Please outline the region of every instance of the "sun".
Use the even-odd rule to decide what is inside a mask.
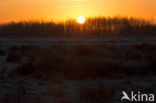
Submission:
[[[80,24],[84,24],[85,22],[85,17],[84,16],[80,16],[77,18],[77,22]]]

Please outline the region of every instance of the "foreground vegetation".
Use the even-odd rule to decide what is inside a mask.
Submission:
[[[156,70],[154,69],[156,66],[156,59],[155,55],[156,47],[154,44],[142,44],[120,45],[107,44],[95,45],[65,45],[62,44],[58,45],[52,45],[49,47],[40,48],[42,47],[25,46],[16,46],[12,47],[6,52],[1,50],[1,55],[6,55],[6,62],[11,63],[18,63],[20,64],[13,73],[15,75],[27,76],[28,75],[42,75],[41,78],[44,74],[47,78],[51,78],[56,75],[61,75],[65,77],[67,79],[74,79],[78,80],[85,79],[89,79],[104,78],[109,77],[114,78],[137,75],[141,76],[150,75],[154,75],[156,74]]]
[[[155,80],[156,80],[155,76],[156,72],[155,68],[156,66],[156,45],[148,43],[128,44],[124,45],[123,42],[121,45],[113,44],[108,44],[110,43],[96,45],[88,44],[86,46],[85,42],[84,44],[74,45],[66,45],[62,44],[50,45],[48,47],[31,45],[11,46],[0,50],[0,61],[1,65],[0,70],[0,90],[0,102],[5,103],[70,103],[121,103],[122,91],[124,90],[128,92],[132,90],[139,91],[146,93],[156,93],[155,85],[156,86]]]

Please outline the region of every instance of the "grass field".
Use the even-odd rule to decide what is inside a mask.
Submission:
[[[139,90],[145,92],[152,92],[156,93],[155,85],[156,87],[156,75],[156,38],[136,38],[132,37],[126,38],[114,37],[112,38],[78,38],[74,38],[36,39],[32,38],[24,39],[1,39],[0,42],[0,102],[3,103],[120,103],[121,101],[122,91],[128,89],[128,91],[135,90]]]

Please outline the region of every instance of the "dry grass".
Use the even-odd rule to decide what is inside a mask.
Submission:
[[[30,50],[26,50],[25,56],[29,57],[30,58],[17,69],[21,74],[25,73],[29,75],[30,71],[33,71],[33,73],[41,73],[46,74],[47,78],[51,78],[56,75],[61,75],[65,77],[67,79],[86,79],[107,78],[105,77],[114,78],[121,77],[125,76],[140,75],[142,76],[152,74],[156,74],[156,70],[152,68],[156,67],[155,64],[155,54],[156,56],[155,50],[156,46],[152,45],[148,45],[116,46],[95,46],[84,45],[80,46],[60,46],[56,47],[54,46],[46,48],[35,48]],[[14,52],[9,55],[12,55],[8,57],[10,57],[12,61],[20,61],[20,55],[16,54],[15,50]],[[150,48],[151,52],[150,52],[146,50]]]

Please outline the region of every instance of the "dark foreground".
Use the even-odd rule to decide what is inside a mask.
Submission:
[[[0,103],[121,103],[122,91],[129,93],[133,91],[137,93],[139,91],[143,93],[156,93],[156,75],[156,39],[152,38],[148,39],[144,38],[131,38],[127,39],[123,38],[99,39],[64,39],[20,39],[16,40],[8,39],[1,39],[0,42]]]

